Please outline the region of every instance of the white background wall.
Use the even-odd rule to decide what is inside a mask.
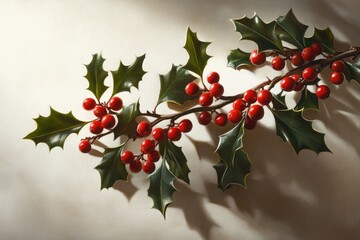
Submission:
[[[337,87],[332,87],[332,97],[320,103],[320,113],[308,114],[315,122],[313,127],[326,133],[325,141],[333,153],[322,153],[318,156],[306,149],[298,155],[274,133],[272,119],[269,114],[253,132],[247,132],[245,147],[252,159],[252,173],[248,179],[248,190],[236,186],[224,193],[216,187],[216,174],[212,167],[218,157],[212,153],[217,143],[217,136],[225,130],[212,126],[207,129],[199,126],[180,142],[189,160],[191,187],[176,183],[179,192],[174,193],[174,203],[168,208],[166,221],[157,210],[150,209],[153,202],[147,196],[148,182],[144,173],[131,178],[132,184],[116,184],[125,193],[112,189],[99,191],[101,178],[94,168],[101,159],[79,153],[77,147],[80,137],[71,134],[63,149],[56,148],[49,152],[45,143],[35,147],[33,143],[21,139],[36,127],[32,118],[49,113],[49,105],[63,112],[73,111],[76,116],[83,119],[90,119],[90,115],[81,109],[81,102],[88,96],[84,65],[89,62],[92,54],[101,51],[106,59],[105,69],[114,70],[121,58],[127,65],[143,52],[147,54],[144,67],[148,72],[140,86],[140,93],[122,94],[125,104],[129,104],[141,95],[142,109],[151,108],[156,101],[159,85],[156,75],[168,72],[172,63],[184,64],[188,57],[183,47],[187,25],[198,32],[201,40],[214,42],[207,50],[213,56],[205,72],[215,70],[220,73],[228,94],[243,90],[273,73],[269,67],[255,75],[248,72],[237,73],[226,67],[226,57],[229,50],[239,47],[238,36],[228,19],[253,15],[254,10],[265,20],[269,21],[285,13],[292,7],[299,20],[308,25],[322,28],[330,26],[336,34],[338,46],[344,46],[341,42],[360,43],[360,2],[356,0],[321,1],[242,1],[238,0],[212,1],[39,1],[0,1],[0,70],[1,134],[0,157],[0,239],[252,239],[257,240],[300,239],[359,239],[360,203],[360,157],[359,146],[360,86],[354,82]]]

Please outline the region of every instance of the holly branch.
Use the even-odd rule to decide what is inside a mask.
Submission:
[[[299,22],[291,10],[286,14],[269,23],[264,23],[258,15],[233,20],[236,29],[241,35],[242,39],[253,41],[258,47],[249,52],[238,49],[231,50],[228,56],[228,66],[237,71],[245,67],[260,68],[267,62],[271,65],[274,71],[283,71],[277,76],[262,82],[243,92],[230,96],[224,95],[221,76],[215,71],[205,74],[204,70],[210,57],[206,52],[210,42],[199,41],[196,33],[188,28],[184,47],[190,57],[182,67],[173,65],[167,74],[159,76],[160,88],[157,103],[152,111],[141,112],[139,100],[125,107],[119,94],[132,88],[139,89],[139,83],[147,72],[143,70],[145,55],[136,58],[134,62],[127,66],[120,62],[117,70],[108,72],[103,69],[103,64],[106,60],[99,54],[94,54],[90,63],[86,65],[87,73],[85,77],[89,84],[87,89],[94,95],[85,99],[82,105],[85,110],[93,113],[94,118],[91,122],[78,120],[71,112],[65,114],[52,109],[48,117],[40,116],[36,118],[37,128],[25,137],[37,143],[46,143],[51,149],[57,146],[62,147],[67,137],[73,133],[78,134],[84,126],[88,126],[91,136],[83,137],[79,145],[79,150],[84,153],[90,153],[96,147],[93,143],[106,136],[112,134],[115,140],[124,135],[118,147],[103,149],[102,159],[96,168],[101,175],[101,188],[111,188],[116,181],[127,181],[129,173],[137,173],[141,171],[149,174],[149,183],[148,194],[154,202],[154,207],[164,215],[175,191],[173,183],[180,180],[188,184],[190,171],[182,148],[175,144],[195,126],[186,116],[196,113],[199,124],[204,126],[213,123],[220,128],[231,123],[233,128],[220,136],[216,152],[220,159],[214,166],[218,179],[218,185],[223,191],[236,184],[246,187],[246,178],[250,172],[250,158],[244,149],[243,140],[248,131],[254,129],[264,116],[266,106],[275,119],[276,133],[298,153],[305,148],[318,154],[329,150],[325,143],[324,134],[314,130],[311,122],[303,117],[303,112],[308,109],[318,110],[318,101],[327,99],[330,95],[328,84],[340,85],[344,80],[360,82],[360,48],[352,46],[347,51],[338,51],[333,45],[334,37],[329,28],[323,30],[315,29],[311,37],[304,36],[308,26]],[[170,102],[181,105],[188,101],[197,101],[198,105],[172,114],[164,113],[160,114],[155,111],[160,104]],[[289,108],[284,100],[287,93],[298,92],[301,96],[294,108]],[[139,144],[139,152],[127,150],[129,144]],[[330,79],[322,78],[322,71],[332,71]],[[108,90],[112,91],[110,99],[103,101],[103,95]],[[112,86],[107,86],[104,82],[108,77],[112,78]],[[225,112],[224,107],[231,104],[231,110]],[[279,86],[281,92],[276,92],[275,86]],[[158,127],[164,122],[165,127]]]

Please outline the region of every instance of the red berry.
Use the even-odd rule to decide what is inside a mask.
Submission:
[[[198,117],[198,120],[201,125],[208,125],[211,121],[212,120],[211,115],[209,112],[201,112]]]
[[[325,99],[329,97],[330,95],[330,89],[325,85],[321,85],[317,87],[316,92],[316,96],[320,99]]]
[[[160,158],[160,153],[156,150],[155,150],[152,152],[147,154],[147,160],[153,162],[157,162]]]
[[[114,116],[109,114],[105,115],[101,120],[101,123],[102,127],[106,129],[110,129],[114,127],[116,121],[115,120]]]
[[[134,154],[130,151],[126,150],[128,151],[124,151],[121,156],[121,161],[125,164],[129,164],[133,162],[134,160]]]
[[[264,52],[258,53],[258,50],[254,50],[250,55],[250,57],[249,58],[252,63],[252,64],[256,65],[260,65],[264,63],[266,59],[265,53]]]
[[[86,140],[82,140],[79,145],[79,149],[82,153],[86,153],[90,152],[91,148],[91,144],[90,144],[89,140],[85,139]]]
[[[320,43],[316,42],[315,42],[311,44],[311,48],[312,48],[316,56],[317,55],[318,55],[322,53],[323,51],[322,45]]]
[[[224,92],[224,89],[222,85],[218,83],[215,83],[211,85],[210,88],[210,94],[216,98],[218,98],[222,96]]]
[[[333,84],[338,85],[342,83],[344,79],[344,74],[340,72],[334,72],[331,74],[331,78],[330,79]]]
[[[345,63],[343,61],[339,60],[334,62],[333,62],[331,66],[332,70],[336,72],[344,72],[346,68]]]
[[[159,142],[163,140],[165,136],[165,132],[164,129],[160,128],[156,128],[152,131],[152,135],[153,139]]]
[[[258,92],[257,96],[257,100],[260,104],[264,105],[268,105],[271,101],[272,99],[272,95],[270,91],[266,90],[262,90]]]
[[[218,82],[219,82],[220,78],[219,74],[216,72],[212,72],[208,74],[206,80],[207,78],[208,83],[212,84]]]
[[[227,115],[223,113],[218,114],[215,118],[215,124],[217,124],[219,126],[225,126],[227,124],[228,118],[227,120]]]
[[[261,120],[259,119],[263,118],[264,114],[264,110],[262,106],[260,105],[255,104],[251,106],[250,107],[248,111],[248,114],[249,118],[256,121],[257,120]]]
[[[252,104],[250,103],[255,103],[257,99],[257,94],[255,90],[251,89],[250,89],[245,92],[243,97],[246,102]]]
[[[232,105],[233,109],[239,109],[237,110],[243,111],[246,107],[246,103],[243,99],[239,98],[235,100]]]
[[[208,83],[212,84],[215,83],[219,82],[220,78],[219,74],[216,72],[212,72],[208,74],[207,79]]]
[[[295,54],[291,56],[291,61],[294,66],[301,66],[304,62],[303,58],[302,58],[300,53],[299,52],[295,53]]]
[[[308,67],[303,70],[302,75],[303,79],[307,82],[311,82],[315,80],[316,79],[318,74],[316,70],[312,67]]]
[[[180,129],[176,127],[171,127],[170,129],[169,127],[168,134],[168,138],[172,141],[176,141],[180,140],[180,139],[182,135]]]
[[[155,147],[156,147],[155,142],[149,139],[144,139],[140,147],[141,152],[145,154],[149,153],[153,151],[154,151]]]
[[[102,126],[101,121],[97,120],[94,120],[90,125],[90,132],[94,134],[99,134],[103,131],[103,127]]]
[[[150,174],[155,171],[155,164],[151,161],[148,160],[143,164],[142,168],[145,173]]]
[[[279,71],[282,70],[285,66],[285,61],[280,57],[275,57],[272,61],[273,70],[274,69]]]
[[[300,80],[300,75],[298,74],[294,74],[290,76],[293,80],[294,79],[295,82],[299,82],[301,79]]]
[[[129,166],[131,172],[136,173],[140,172],[142,168],[142,165],[140,160],[136,160],[132,162],[131,162]]]
[[[280,87],[285,91],[289,92],[293,90],[294,90],[295,86],[295,82],[293,78],[289,77],[286,77],[282,79],[280,83]]]
[[[296,82],[295,86],[294,91],[298,91],[297,92],[302,90],[304,86],[304,83],[302,82]]]
[[[303,49],[301,53],[301,57],[306,61],[310,61],[314,60],[316,56],[314,51],[312,47],[307,47]]]
[[[257,121],[255,120],[253,120],[247,116],[245,119],[244,127],[249,130],[251,130],[255,128],[257,123]]]
[[[150,135],[151,131],[152,131],[152,127],[150,123],[146,121],[144,121],[140,122],[137,126],[137,132],[140,136],[144,137]]]
[[[100,118],[104,117],[107,113],[107,111],[105,107],[101,105],[97,105],[93,110],[94,115],[99,118]]]
[[[108,103],[108,107],[113,110],[116,111],[120,110],[123,106],[123,102],[122,99],[116,96],[115,96],[111,98]]]
[[[188,84],[187,84],[185,88],[185,92],[188,96],[192,96],[197,95],[200,89],[198,85],[196,83],[192,82]]]
[[[229,121],[232,123],[237,123],[241,121],[242,117],[242,112],[237,109],[234,109],[230,110],[227,116]]]
[[[199,104],[202,106],[209,106],[213,103],[213,99],[212,95],[208,92],[205,92],[201,94],[199,98]]]
[[[191,131],[193,126],[191,121],[188,119],[183,119],[178,125],[179,130],[182,132],[189,132]]]
[[[90,110],[94,109],[96,105],[96,101],[92,98],[86,98],[83,102],[83,108],[86,110]]]

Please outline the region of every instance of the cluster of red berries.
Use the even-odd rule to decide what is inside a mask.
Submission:
[[[214,102],[214,98],[218,99],[222,97],[224,92],[224,87],[219,83],[220,77],[217,72],[210,72],[207,77],[207,81],[210,85],[209,89],[202,90],[196,83],[192,82],[188,84],[185,88],[185,93],[190,96],[196,96],[201,90],[202,92],[197,100],[200,106],[206,107],[210,106]],[[209,124],[212,120],[212,112],[203,111],[198,115],[198,120],[201,125],[205,125]],[[222,113],[218,113],[215,119],[215,123],[220,126],[225,126],[228,120],[227,115]]]
[[[245,120],[244,127],[250,130],[255,128],[258,120],[262,119],[264,115],[264,110],[263,106],[270,104],[272,100],[272,94],[267,90],[263,89],[257,92],[253,89],[249,89],[244,93],[243,97],[235,100],[232,104],[232,110],[230,110],[227,116],[230,122],[237,123],[241,121],[245,115]]]
[[[280,84],[281,89],[287,92],[296,91],[302,91],[305,85],[316,84],[317,86],[316,91],[316,96],[320,99],[327,99],[330,95],[330,90],[328,86],[324,85],[317,85],[318,74],[318,70],[312,67],[308,67],[303,70],[301,74],[293,74],[293,75],[284,77],[281,81]],[[287,56],[283,57],[277,56],[272,59],[272,68],[278,71],[282,70],[285,66],[285,62],[288,58],[294,66],[298,67],[303,65],[304,63],[312,61],[319,55],[321,55],[323,51],[322,45],[316,42],[309,47],[304,48],[304,49],[292,52],[291,56]],[[343,73],[346,69],[344,62],[339,60],[332,63],[331,67],[333,71],[330,79],[333,84],[337,85],[342,83],[345,77]],[[255,49],[250,55],[250,61],[255,65],[259,65],[263,64],[266,60],[266,54],[263,52],[259,53]]]
[[[90,127],[90,132],[97,135],[102,133],[104,129],[110,130],[114,127],[116,123],[116,119],[111,113],[118,111],[122,109],[123,105],[122,99],[116,96],[114,96],[109,100],[107,104],[102,104],[98,103],[92,98],[86,98],[83,102],[83,108],[88,111],[92,111],[96,119],[91,122]],[[82,140],[79,145],[79,150],[84,153],[90,152],[91,148],[91,144],[89,138]]]
[[[277,56],[272,59],[272,66],[274,70],[280,71],[284,69],[285,65],[285,60],[289,59],[290,57],[291,63],[295,66],[300,66],[307,62],[313,61],[318,55],[322,54],[323,50],[322,45],[316,42],[309,47],[305,47],[304,49],[292,52],[291,56],[287,57],[283,57]],[[258,53],[258,52],[259,51],[255,50],[250,54],[250,61],[255,65],[259,65],[263,64],[266,60],[266,56],[265,52]]]
[[[243,97],[235,100],[232,105],[233,108],[227,114],[223,113],[218,113],[215,111],[210,112],[206,111],[201,112],[198,117],[198,120],[201,125],[208,125],[212,120],[212,114],[216,113],[214,121],[216,125],[221,126],[225,126],[228,122],[235,123],[239,123],[242,119],[244,115],[246,115],[245,122],[245,127],[248,129],[254,129],[258,120],[259,120],[264,116],[264,112],[263,105],[267,105],[271,102],[272,98],[271,93],[267,90],[262,90],[258,92],[254,90],[250,89],[245,93]],[[203,93],[199,97],[199,105],[206,107],[210,106],[213,102],[214,98],[218,99],[223,96],[224,90],[223,86],[219,83],[220,77],[217,72],[211,72],[207,77],[207,81],[210,85],[209,91],[203,89]],[[185,89],[186,94],[190,96],[197,95],[201,89],[196,83],[192,82],[187,85]],[[247,108],[247,114],[244,113]],[[259,104],[253,104],[257,102]]]
[[[148,174],[152,173],[155,169],[155,165],[154,163],[158,161],[160,157],[160,153],[156,148],[161,140],[162,141],[167,138],[172,141],[177,141],[181,139],[182,133],[190,132],[193,126],[191,121],[187,119],[182,119],[178,124],[174,124],[173,126],[166,129],[158,128],[152,129],[152,126],[149,122],[145,121],[140,122],[137,126],[137,137],[147,137],[151,134],[152,139],[146,138],[141,142],[140,150],[141,154],[135,155],[130,151],[124,151],[121,156],[121,161],[125,164],[129,164],[130,171],[136,173],[141,171],[141,169]]]
[[[199,96],[198,103],[202,106],[206,107],[211,105],[215,97],[217,99],[223,96],[224,90],[223,86],[219,83],[220,77],[218,73],[216,72],[212,72],[207,76],[207,80],[210,85],[211,83],[209,90],[202,90],[203,91],[201,95]],[[196,83],[192,82],[185,87],[185,93],[190,96],[194,96],[198,94],[201,90],[200,88]]]

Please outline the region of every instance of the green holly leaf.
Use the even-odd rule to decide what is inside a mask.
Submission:
[[[211,56],[209,56],[206,52],[206,50],[210,42],[204,42],[200,41],[197,37],[197,33],[196,32],[192,32],[190,28],[188,28],[187,31],[186,42],[184,47],[188,53],[189,54],[189,58],[187,63],[186,64],[183,68],[184,68],[191,71],[195,73],[202,78],[203,72],[208,60]]]
[[[128,173],[125,166],[120,159],[121,153],[124,147],[125,143],[124,142],[121,146],[114,148],[109,148],[105,149],[103,157],[100,163],[94,168],[100,173],[101,179],[101,189],[105,188],[109,188],[113,186],[116,181],[120,180],[127,181],[128,175]]]
[[[271,110],[275,118],[276,128],[277,135],[281,137],[284,141],[289,143],[293,148],[297,154],[303,149],[308,149],[313,151],[317,153],[323,152],[330,151],[326,145],[324,139],[324,134],[320,133],[316,131],[312,128],[311,121],[305,120],[302,115],[302,111],[292,110]]]
[[[183,152],[181,147],[176,146],[173,142],[168,139],[164,140],[159,143],[159,147],[160,153],[163,159],[168,163],[170,170],[175,177],[176,175],[176,178],[180,179],[189,184],[190,184],[190,181],[188,175],[190,171],[187,165],[187,160]]]
[[[139,102],[136,102],[123,108],[120,113],[116,115],[117,119],[118,119],[118,123],[114,129],[114,140],[122,135],[126,135],[129,138],[133,138],[135,135],[137,126],[136,117],[140,116],[141,115]]]
[[[105,60],[101,55],[102,54],[94,54],[91,62],[87,65],[85,65],[87,69],[87,73],[85,76],[89,83],[89,87],[87,89],[91,91],[95,96],[99,101],[100,99],[103,94],[108,88],[104,83],[105,79],[108,75],[108,74],[103,68],[103,64]]]
[[[160,82],[161,84],[159,96],[157,104],[158,105],[163,102],[172,102],[177,104],[182,105],[185,101],[190,100],[197,98],[197,96],[189,96],[185,93],[185,89],[186,85],[196,79],[189,71],[179,66],[172,65],[171,70],[165,75],[160,75]]]
[[[274,94],[272,93],[273,98],[272,99],[273,109],[278,110],[284,110],[288,108],[285,101],[285,95],[282,95],[282,92],[278,93],[280,94]]]
[[[66,113],[68,114],[61,113],[51,108],[50,109],[50,116],[46,117],[40,115],[38,118],[34,119],[37,124],[37,129],[25,136],[24,139],[33,140],[36,145],[41,142],[47,144],[50,150],[57,146],[63,148],[65,140],[70,134],[74,133],[78,134],[82,127],[88,123],[79,120],[73,116],[72,112]]]
[[[279,37],[276,33],[276,29],[277,23],[273,21],[267,24],[262,21],[258,15],[256,15],[252,18],[244,17],[240,19],[233,20],[236,30],[241,33],[243,39],[254,41],[258,46],[258,51],[261,52],[267,50],[274,50],[278,51],[283,52],[283,47],[281,41]]]
[[[250,172],[251,163],[247,153],[241,149],[236,152],[234,160],[234,164],[230,166],[227,166],[224,161],[220,160],[220,162],[214,166],[215,169],[217,174],[218,180],[218,185],[223,191],[231,187],[232,184],[238,184],[245,187],[246,189],[246,178],[247,176]]]
[[[221,135],[216,152],[220,157],[220,162],[214,166],[216,170],[218,176],[218,180],[219,186],[222,190],[226,190],[231,184],[239,184],[246,187],[246,176],[250,173],[250,169],[251,165],[247,154],[243,151],[244,119],[239,124],[225,134]]]
[[[309,38],[305,38],[305,42],[306,46],[310,46],[312,43],[317,42],[321,44],[323,48],[323,51],[330,54],[333,53],[337,52],[336,51],[333,44],[334,38],[334,36],[330,28],[325,28],[327,29],[322,30],[315,28],[313,36]]]
[[[111,73],[113,77],[114,86],[112,95],[114,95],[120,92],[126,91],[130,92],[130,88],[133,87],[138,88],[139,83],[142,79],[144,74],[146,73],[143,69],[143,63],[145,58],[145,54],[141,56],[136,58],[134,62],[130,65],[126,66],[121,61],[117,71],[111,71]]]
[[[232,68],[237,69],[242,66],[250,66],[252,65],[249,59],[250,55],[250,53],[244,52],[242,50],[238,49],[233,49],[235,50],[231,50],[230,53],[227,58],[228,62],[227,66]]]
[[[304,48],[304,36],[308,26],[303,24],[300,22],[298,20],[295,16],[291,8],[290,11],[284,16],[282,16],[278,17],[276,21],[278,25],[276,27],[276,32],[279,36],[281,40],[288,42],[301,49]]]
[[[360,59],[357,59],[357,61],[355,63],[345,62],[346,66],[345,75],[347,80],[349,81],[354,80],[360,84]]]
[[[295,107],[294,110],[300,110],[311,109],[317,111],[319,110],[318,105],[318,99],[315,93],[310,92],[307,88],[303,88],[305,89],[302,92],[301,97],[299,101]]]
[[[176,190],[173,184],[175,178],[173,174],[169,170],[167,166],[165,161],[162,161],[162,163],[154,173],[149,176],[150,183],[148,191],[148,196],[152,198],[154,204],[153,207],[157,209],[162,213],[165,219],[165,215],[167,207],[172,201],[172,195]]]

